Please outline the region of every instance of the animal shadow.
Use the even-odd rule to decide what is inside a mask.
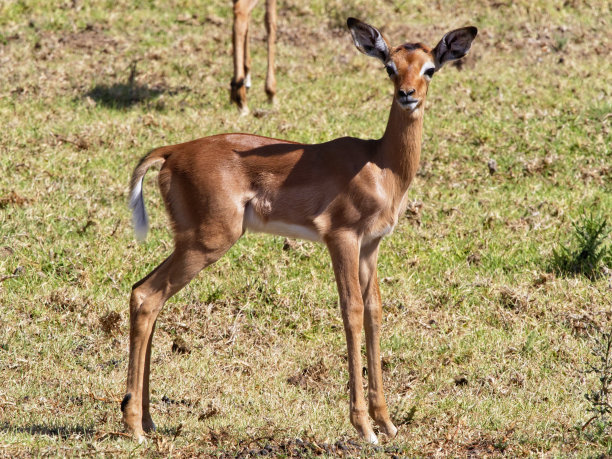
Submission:
[[[171,88],[160,85],[150,87],[145,84],[135,82],[137,73],[136,66],[136,60],[130,65],[130,73],[125,83],[118,82],[111,84],[98,84],[85,94],[85,97],[89,97],[97,103],[109,108],[118,109],[127,109],[137,104],[152,102],[162,94],[174,95],[189,89],[187,87]],[[152,105],[152,108],[159,110],[164,110],[164,105],[163,101],[158,101]]]
[[[54,426],[42,424],[37,424],[21,426],[17,426],[6,423],[2,423],[0,426],[0,432],[26,433],[33,435],[44,435],[63,439],[67,439],[75,435],[94,436],[95,430],[90,426],[83,426],[79,425],[73,426]]]
[[[156,87],[151,88],[146,85],[123,83],[116,83],[111,85],[102,84],[97,85],[85,94],[98,103],[109,108],[122,109],[126,109],[143,102],[151,101],[168,90]],[[164,106],[158,106],[159,110]]]

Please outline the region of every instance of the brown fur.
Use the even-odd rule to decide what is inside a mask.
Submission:
[[[422,46],[409,50],[402,46],[377,51],[366,42],[381,45],[370,25],[348,21],[360,28],[356,40],[365,40],[367,45],[360,48],[393,60],[398,72],[393,78],[395,93],[385,133],[380,140],[367,140],[345,137],[321,144],[307,145],[249,134],[222,134],[154,150],[141,161],[133,173],[132,191],[151,165],[160,161],[159,186],[174,229],[175,250],[160,266],[134,286],[130,302],[130,353],[126,396],[123,408],[125,425],[137,436],[154,427],[149,412],[149,371],[152,334],[157,316],[166,300],[188,283],[201,270],[221,257],[248,228],[318,239],[326,244],[330,253],[339,293],[349,355],[350,420],[360,434],[369,441],[377,441],[366,413],[374,419],[382,433],[393,436],[398,432],[390,420],[382,388],[380,349],[381,301],[376,270],[379,243],[383,236],[390,233],[407,205],[406,192],[417,171],[420,156],[424,107],[429,82],[419,74],[423,64],[435,60],[430,49]],[[369,388],[369,407],[366,411],[361,380],[360,335],[365,326]],[[403,108],[398,101],[398,90],[411,91],[418,104],[414,109]]]

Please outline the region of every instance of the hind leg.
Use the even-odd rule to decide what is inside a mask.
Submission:
[[[276,5],[276,0],[266,0],[266,6],[265,23],[268,36],[268,65],[265,88],[269,103],[274,104],[276,92],[276,82],[274,65],[275,57],[275,46],[277,26]]]
[[[151,351],[152,340],[155,330],[156,321],[154,324],[148,341],[145,358],[145,363],[144,374],[146,375],[143,381],[142,408],[142,427],[145,432],[155,431],[156,427],[152,419],[150,412],[150,398],[149,383]]]
[[[158,314],[167,300],[181,289],[204,268],[214,262],[224,254],[240,236],[241,232],[227,231],[221,234],[216,231],[215,237],[208,238],[207,244],[199,243],[195,244],[181,243],[178,237],[175,251],[152,272],[133,287],[130,303],[130,350],[127,383],[127,391],[121,406],[126,427],[139,441],[143,440],[145,431],[155,428],[149,412],[149,376],[152,334]]]
[[[232,43],[233,47],[234,74],[231,83],[230,98],[231,102],[236,103],[241,113],[245,116],[249,112],[247,104],[246,93],[247,85],[245,80],[248,75],[250,80],[250,56],[248,48],[248,25],[251,13],[258,0],[234,0],[234,6],[233,10],[234,14]]]

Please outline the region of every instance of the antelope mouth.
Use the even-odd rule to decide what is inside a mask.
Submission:
[[[400,105],[402,109],[411,111],[415,110],[418,106],[421,100],[410,97],[404,97],[402,98],[398,98],[398,102]]]

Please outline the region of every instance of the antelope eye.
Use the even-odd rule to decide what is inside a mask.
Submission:
[[[386,70],[390,78],[396,75],[396,72],[395,65],[391,64],[387,64],[385,67]]]
[[[428,77],[430,79],[432,78],[436,68],[432,67],[425,70],[424,75]]]

